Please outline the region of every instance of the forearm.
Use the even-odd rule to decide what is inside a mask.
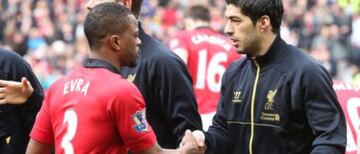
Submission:
[[[37,141],[33,139],[30,139],[29,143],[27,147],[26,154],[50,154],[53,148],[53,145],[49,144],[45,144]]]

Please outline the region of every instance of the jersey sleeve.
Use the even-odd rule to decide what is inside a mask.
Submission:
[[[139,152],[144,151],[148,149],[153,146],[156,142],[155,134],[146,120],[145,105],[143,98],[139,91],[133,85],[121,86],[121,87],[127,90],[125,95],[125,90],[119,94],[117,98],[113,101],[111,105],[110,114],[114,120],[116,124],[119,133],[125,145],[125,146],[129,148],[131,152]]]
[[[50,94],[51,89],[50,88],[41,107],[40,111],[39,111],[33,128],[30,134],[30,137],[35,140],[43,143],[50,144],[54,144],[54,134],[53,132],[49,109],[50,109],[49,105],[51,96],[49,96]]]
[[[188,44],[187,43],[187,35],[186,31],[181,31],[177,33],[176,34],[170,41],[169,46],[169,47],[173,53],[174,52],[177,55],[186,63],[188,63],[189,59],[189,57],[188,57],[190,53]]]
[[[181,31],[177,33],[176,32],[176,36],[175,34],[171,39],[169,43],[169,48],[173,51],[175,49],[180,48],[187,49],[186,37],[187,33],[185,31]]]
[[[36,115],[40,109],[44,96],[43,90],[40,83],[37,79],[30,66],[23,58],[16,54],[11,51],[7,51],[1,50],[1,54],[3,55],[0,59],[1,63],[0,64],[2,68],[1,72],[3,73],[1,76],[6,78],[2,78],[2,79],[21,82],[22,77],[26,77],[31,84],[34,90],[31,96],[27,99],[25,103],[17,106],[20,114],[17,114],[22,117],[20,121],[22,124],[22,130],[27,134],[29,134],[31,130],[35,120]]]
[[[166,119],[167,123],[174,129],[171,131],[173,135],[177,137],[177,144],[180,143],[184,133],[186,129],[195,130],[201,130],[202,128],[201,118],[198,112],[198,108],[193,89],[191,77],[184,63],[182,63],[180,59],[173,57],[168,57],[164,59],[157,59],[158,68],[153,68],[152,72],[157,76],[153,78],[155,85],[152,90],[158,92],[156,96],[160,102],[161,106],[163,110],[163,114]]]

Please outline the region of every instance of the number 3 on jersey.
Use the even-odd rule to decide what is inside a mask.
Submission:
[[[78,118],[76,113],[73,109],[69,109],[65,111],[64,116],[64,120],[63,124],[67,125],[67,131],[63,137],[61,142],[61,146],[66,154],[74,154],[74,150],[72,145],[71,142],[74,137],[76,133],[78,121]]]
[[[221,62],[226,62],[228,59],[227,54],[224,52],[219,52],[214,55],[209,61],[209,64],[207,64],[207,55],[208,53],[206,49],[199,51],[199,57],[198,66],[197,77],[196,81],[195,88],[200,89],[205,89],[205,81],[210,91],[215,92],[219,92],[220,90],[221,80],[222,76],[225,71],[225,66],[221,65]],[[219,77],[219,79],[216,78],[217,74]]]

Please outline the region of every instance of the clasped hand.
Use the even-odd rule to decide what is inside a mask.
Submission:
[[[199,133],[201,131],[197,131],[192,132],[190,130],[186,130],[185,134],[180,144],[179,148],[181,152],[181,154],[204,154],[206,149],[205,142],[204,144],[205,139],[202,133],[200,136]],[[193,132],[197,132],[195,133]]]

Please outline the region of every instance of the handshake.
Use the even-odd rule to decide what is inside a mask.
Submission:
[[[189,130],[187,130],[186,129],[185,134],[180,144],[179,149],[179,150],[181,154],[204,154],[206,150],[205,139],[205,137],[202,131],[196,130],[192,132]]]

